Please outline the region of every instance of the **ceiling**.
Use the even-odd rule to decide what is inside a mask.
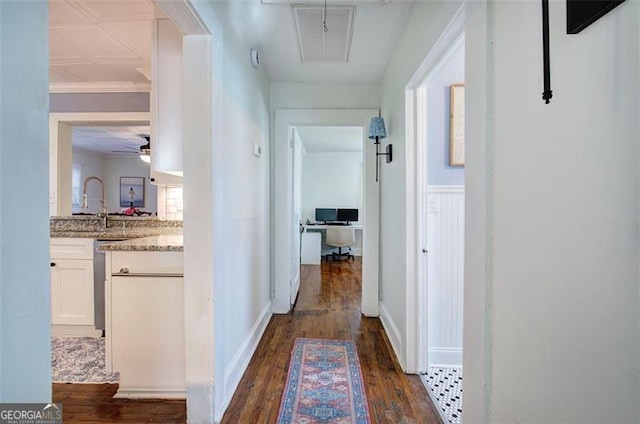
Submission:
[[[302,61],[303,55],[311,54],[299,42],[300,22],[296,23],[296,12],[289,0],[235,0],[231,1],[215,1],[215,7],[221,18],[244,44],[257,48],[260,52],[262,65],[272,81],[306,82],[373,83],[380,81],[394,48],[397,44],[414,2],[410,1],[383,2],[375,0],[329,1],[329,9],[352,5],[347,27],[344,22],[331,19],[333,12],[328,12],[326,33],[320,32],[325,46],[337,37],[343,42],[335,52],[342,52],[340,62],[328,50],[322,51],[327,62],[315,60]],[[151,0],[49,0],[49,54],[51,91],[67,92],[86,91],[89,86],[95,91],[150,91],[151,39],[154,5]],[[73,128],[73,145],[77,148],[103,155],[118,156],[127,154],[113,152],[119,150],[136,150],[144,142],[137,134],[150,133],[147,125],[135,125],[120,127],[98,126]],[[333,151],[361,151],[362,130],[358,128],[306,127],[299,129],[308,152]],[[309,26],[302,28],[305,34],[314,34],[314,29],[321,21],[309,20]],[[323,3],[314,0],[299,0],[294,5],[316,5]]]
[[[74,126],[72,129],[72,144],[74,148],[100,155],[112,157],[122,157],[138,155],[140,146],[147,143],[139,134],[149,134],[150,129],[149,125],[104,126],[106,125],[100,125],[98,126]]]
[[[262,65],[272,81],[306,82],[373,83],[380,81],[394,48],[397,44],[415,1],[394,1],[352,0],[348,4],[354,6],[353,21],[349,27],[351,44],[346,51],[347,62],[302,62],[292,3],[318,5],[318,1],[306,0],[291,2],[284,0],[240,0],[226,1],[212,0],[220,17],[245,44],[259,49]],[[68,87],[87,85],[110,87],[128,86],[131,91],[146,91],[150,90],[149,75],[151,56],[151,25],[154,15],[154,6],[151,0],[49,0],[49,18],[50,80],[53,91],[73,91]],[[326,44],[338,36],[345,39],[344,29],[340,23],[337,28],[328,18],[326,37]],[[344,6],[344,0],[328,1],[329,6]]]
[[[287,2],[262,4],[259,0],[235,0],[215,3],[222,20],[230,23],[231,28],[244,43],[260,50],[261,62],[272,81],[299,82],[374,83],[380,81],[395,47],[398,43],[415,1],[406,1],[376,2],[369,0],[355,0],[348,3],[355,6],[352,34],[352,42],[347,63],[302,63],[292,8]],[[300,0],[291,3],[318,4],[317,1]],[[343,1],[329,0],[328,4],[343,4]],[[331,34],[332,28],[328,27],[327,37]]]
[[[307,153],[362,152],[363,148],[363,128],[359,127],[319,127],[308,126],[306,127],[297,127],[302,143]]]
[[[52,87],[63,86],[89,84],[128,84],[134,90],[149,91],[149,80],[145,75],[150,75],[151,59],[151,23],[154,15],[153,6],[150,0],[49,0],[49,76]]]

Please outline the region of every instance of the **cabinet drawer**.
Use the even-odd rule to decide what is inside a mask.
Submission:
[[[50,238],[50,255],[51,259],[85,259],[92,260],[94,256],[93,246],[94,242],[93,238],[54,238]]]
[[[130,274],[183,274],[183,252],[143,251],[111,251],[111,273],[120,273],[123,268],[126,268]]]

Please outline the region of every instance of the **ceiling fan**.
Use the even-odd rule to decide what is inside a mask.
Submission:
[[[130,150],[113,150],[110,152],[114,153],[135,154],[140,156],[140,158],[143,162],[150,163],[150,135],[146,134],[138,134],[139,137],[143,138],[146,142],[146,144],[136,147],[125,145],[124,148]]]

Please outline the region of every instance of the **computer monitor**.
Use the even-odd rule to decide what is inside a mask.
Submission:
[[[337,221],[348,222],[357,222],[358,220],[358,209],[337,209]]]
[[[316,208],[315,211],[315,220],[321,222],[336,221],[337,219],[337,213],[335,208]]]

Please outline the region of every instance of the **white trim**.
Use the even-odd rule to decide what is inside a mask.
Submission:
[[[465,193],[465,186],[463,185],[439,186],[441,185],[429,185],[428,184],[427,189],[429,193]]]
[[[249,364],[249,363],[272,316],[272,306],[270,301],[263,310],[249,332],[248,336],[240,346],[231,360],[225,370],[224,383],[224,400],[222,405],[216,405],[216,409],[215,418],[216,422],[221,421],[224,414],[230,403],[234,393],[239,384],[241,379]]]
[[[212,32],[210,30],[196,11],[193,6],[191,0],[155,0],[155,3],[159,5],[162,10],[171,20],[174,25],[185,35],[208,35]]]
[[[411,374],[424,372],[428,369],[427,300],[427,227],[426,223],[427,199],[427,178],[426,159],[427,133],[426,129],[427,103],[427,89],[428,83],[454,53],[464,45],[465,13],[465,4],[463,3],[412,77],[406,87],[405,96],[405,104],[406,116],[405,120],[406,134],[405,158],[406,164],[406,258],[406,346],[406,371]]]
[[[151,83],[149,82],[140,83],[126,82],[51,82],[49,85],[49,93],[110,93],[117,92],[121,93],[130,92],[151,92]]]
[[[402,354],[402,338],[397,326],[395,324],[384,304],[380,302],[380,319],[387,335],[395,355],[402,369],[406,372],[406,366]]]
[[[102,334],[102,330],[98,330],[92,325],[57,325],[53,324],[51,327],[51,335],[59,337],[87,337],[100,338]]]
[[[222,75],[223,52],[221,30],[209,32],[191,0],[157,0],[159,4],[169,18],[183,33],[183,58],[182,63],[183,89],[182,96],[183,118],[183,196],[185,205],[184,214],[184,231],[185,327],[185,357],[187,422],[206,424],[215,422],[216,391],[222,383],[222,375],[216,367],[215,320],[219,319],[214,311],[215,287],[218,277],[215,250],[217,244],[220,209],[214,200],[219,190],[214,175],[217,170],[215,150],[220,139],[222,108],[222,90],[219,86]]]
[[[438,348],[430,347],[428,351],[429,353],[429,367],[462,368],[463,350],[462,348]]]
[[[492,416],[492,340],[492,310],[493,218],[493,189],[494,169],[492,148],[494,129],[493,104],[497,83],[495,79],[493,53],[493,22],[495,15],[494,2],[468,2],[466,8],[465,83],[466,132],[465,199],[465,257],[463,329],[464,404],[462,420],[468,423],[487,423],[495,420]]]
[[[186,391],[183,389],[154,389],[156,390],[148,389],[119,389],[113,397],[114,398],[137,399],[174,399],[178,400],[186,398]]]
[[[364,186],[363,191],[364,203],[363,224],[364,228],[363,237],[362,313],[366,316],[378,316],[379,289],[379,185],[374,179],[376,155],[375,146],[366,137],[370,117],[378,115],[378,109],[276,109],[275,113],[273,161],[273,193],[274,211],[272,222],[274,235],[272,244],[274,277],[273,313],[287,313],[290,309],[291,249],[282,246],[289,246],[291,238],[291,200],[292,160],[288,134],[290,127],[310,125],[358,126],[363,127],[364,159]]]
[[[71,140],[65,140],[61,137],[71,136],[69,131],[61,131],[62,126],[77,123],[95,122],[98,123],[108,123],[140,121],[150,122],[151,118],[150,112],[75,112],[71,113],[49,113],[49,184],[50,206],[50,216],[63,215],[71,215],[71,202],[63,201],[65,197],[65,193],[58,192],[58,188],[61,184],[60,168],[59,164],[68,159],[70,164],[71,148]],[[60,143],[68,147],[68,151],[59,148]],[[71,188],[69,184],[69,192],[67,197],[70,199],[71,193]]]
[[[432,77],[437,71],[443,67],[449,57],[451,57],[464,42],[465,22],[465,5],[462,4],[439,38],[407,84],[408,90],[417,88],[424,85],[430,81]]]

